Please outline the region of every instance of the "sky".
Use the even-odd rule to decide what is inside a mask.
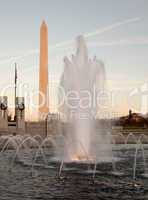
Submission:
[[[7,87],[14,82],[14,63],[18,63],[18,75],[19,83],[26,84],[28,94],[32,91],[36,92],[38,88],[39,49],[39,31],[42,20],[44,19],[48,25],[49,45],[49,72],[50,106],[53,113],[56,109],[56,101],[57,87],[63,68],[63,56],[71,56],[75,51],[75,38],[81,34],[85,34],[90,57],[97,56],[97,58],[103,61],[106,69],[108,90],[115,95],[112,111],[120,115],[127,113],[129,108],[131,108],[138,112],[147,112],[147,106],[138,107],[135,98],[132,103],[126,102],[132,91],[140,90],[148,80],[148,4],[148,0],[60,0],[12,0],[0,0],[0,71],[0,91]],[[9,103],[13,101],[14,90],[11,88],[6,92],[9,97]],[[28,119],[34,112],[35,108],[31,109],[28,104]],[[34,101],[37,101],[36,96]]]

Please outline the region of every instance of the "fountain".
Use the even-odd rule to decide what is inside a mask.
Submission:
[[[106,77],[103,63],[95,57],[93,60],[89,59],[86,45],[83,36],[79,36],[77,39],[77,51],[75,56],[73,55],[70,61],[66,56],[64,60],[65,66],[61,77],[59,91],[59,99],[60,105],[59,110],[62,116],[64,116],[64,127],[65,133],[61,132],[49,137],[43,138],[39,135],[32,136],[28,134],[0,136],[0,155],[2,159],[7,157],[3,157],[10,151],[11,159],[11,163],[7,164],[11,171],[15,168],[15,164],[18,163],[31,168],[32,175],[36,174],[35,168],[53,170],[58,171],[58,177],[61,177],[62,172],[73,173],[79,173],[88,175],[91,174],[94,180],[97,176],[104,176],[104,173],[109,174],[111,176],[122,176],[132,171],[132,178],[135,180],[139,172],[139,157],[138,152],[141,151],[142,155],[140,158],[140,163],[143,163],[144,173],[140,175],[146,179],[148,175],[147,160],[147,148],[148,138],[146,134],[137,135],[130,133],[126,136],[121,132],[113,135],[106,127],[103,129],[98,126],[97,116],[100,114],[100,104],[101,95],[105,89],[105,83]],[[124,159],[124,163],[128,159],[131,164],[130,169],[127,170],[125,164],[124,167],[120,166]],[[132,162],[129,158],[133,158]],[[121,144],[118,144],[118,139]]]
[[[71,60],[65,57],[64,62],[65,66],[61,78],[59,88],[59,110],[64,121],[59,121],[63,125],[61,130],[57,129],[56,134],[51,134],[45,138],[40,135],[23,134],[17,135],[4,135],[0,136],[0,178],[2,181],[1,186],[4,192],[7,186],[16,185],[20,179],[24,182],[23,192],[30,191],[31,197],[34,197],[34,191],[38,191],[41,186],[45,196],[49,199],[51,194],[55,195],[59,199],[65,190],[63,200],[67,195],[71,195],[73,191],[78,193],[82,192],[83,199],[89,199],[88,196],[89,195],[91,200],[95,192],[98,196],[94,199],[101,199],[104,193],[110,195],[107,197],[113,199],[120,196],[114,196],[114,192],[119,195],[122,193],[124,198],[133,199],[133,195],[137,197],[137,192],[141,195],[148,190],[144,188],[148,183],[148,138],[146,131],[142,134],[131,132],[124,133],[124,130],[120,132],[114,132],[105,127],[101,126],[100,122],[97,118],[100,114],[101,107],[104,100],[101,96],[106,89],[105,85],[106,79],[104,64],[95,57],[93,60],[89,59],[86,44],[82,35],[77,38],[77,50],[76,54]],[[14,193],[14,188],[9,187],[15,200],[18,193]],[[85,190],[91,194],[86,196],[83,196]],[[62,188],[62,192],[59,196],[59,187]],[[29,188],[37,187],[35,190]],[[76,183],[80,187],[75,187]]]
[[[73,161],[78,162],[80,161],[89,162],[93,160],[95,164],[95,162],[103,161],[108,161],[112,159],[112,154],[109,137],[106,137],[107,133],[101,133],[101,129],[98,133],[95,127],[95,120],[96,116],[99,111],[99,102],[102,94],[105,88],[105,71],[103,63],[96,58],[95,56],[93,60],[88,58],[88,53],[86,45],[83,36],[79,36],[77,39],[77,51],[75,56],[73,55],[71,61],[66,56],[64,59],[65,66],[60,82],[59,99],[60,105],[60,112],[63,114],[61,115],[66,117],[67,122],[66,139],[65,147],[66,149],[64,157],[64,162],[69,162]],[[63,92],[65,97],[61,106],[61,102],[63,99]]]

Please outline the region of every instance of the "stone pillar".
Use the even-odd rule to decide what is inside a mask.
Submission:
[[[6,96],[2,96],[1,98],[0,96],[0,130],[3,131],[8,131],[8,100]]]
[[[24,97],[16,97],[16,122],[17,132],[20,133],[24,133],[25,131],[25,106]]]
[[[61,124],[60,119],[58,114],[48,114],[46,120],[46,136],[55,136],[60,134],[61,132]]]

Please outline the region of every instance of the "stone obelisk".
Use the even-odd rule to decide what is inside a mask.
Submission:
[[[40,61],[39,78],[39,118],[40,120],[44,120],[49,112],[49,106],[48,85],[48,29],[47,24],[43,21],[40,28]]]

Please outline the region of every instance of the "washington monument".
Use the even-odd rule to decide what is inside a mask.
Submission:
[[[46,21],[43,21],[40,28],[40,60],[39,77],[39,119],[43,119],[49,112],[49,107],[48,85],[48,28],[45,22]]]

